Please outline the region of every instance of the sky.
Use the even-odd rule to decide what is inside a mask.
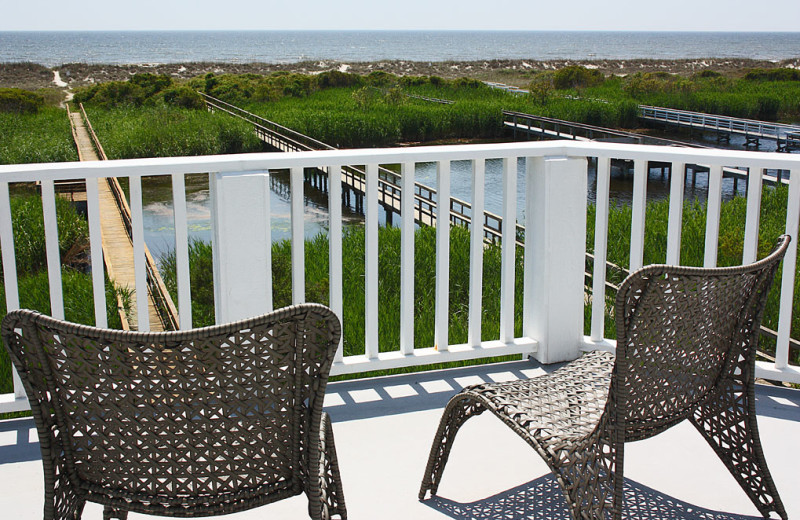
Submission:
[[[671,0],[654,2],[645,0],[404,0],[395,1],[369,0],[79,0],[70,3],[59,0],[37,0],[27,1],[3,0],[0,10],[0,31],[23,30],[371,30],[592,30],[639,31],[800,31],[800,0],[771,0],[762,4],[747,0]]]

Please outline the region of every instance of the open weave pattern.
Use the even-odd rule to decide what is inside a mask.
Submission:
[[[313,518],[328,518],[328,513],[346,517],[330,423],[323,419],[322,404],[327,378],[340,335],[339,321],[327,307],[306,303],[236,323],[187,331],[156,333],[111,331],[67,323],[26,310],[12,312],[3,320],[2,336],[28,393],[39,433],[45,471],[45,518],[78,518],[85,500],[106,504],[108,516],[123,517],[125,510],[169,516],[200,516],[236,512],[305,492]]]
[[[754,264],[732,268],[708,269],[650,265],[630,275],[619,288],[615,308],[618,334],[616,355],[594,351],[550,374],[523,381],[474,385],[457,394],[447,405],[434,440],[419,495],[436,494],[457,431],[467,419],[488,409],[531,445],[549,465],[565,494],[573,518],[621,518],[624,441],[646,439],[688,418],[707,440],[765,518],[772,512],[788,518],[767,467],[759,440],[754,404],[754,367],[758,333],[768,291],[790,239],[784,235],[769,256]]]
[[[552,373],[528,380],[474,385],[464,389],[449,402],[435,437],[419,498],[424,499],[428,491],[436,493],[457,431],[468,418],[490,410],[538,452],[549,465],[566,495],[571,509],[578,519],[581,511],[597,509],[600,513],[611,508],[615,458],[613,447],[605,432],[597,428],[605,409],[613,364],[613,355],[605,352],[592,352]]]

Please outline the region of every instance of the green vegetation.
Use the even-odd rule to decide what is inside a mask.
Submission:
[[[22,189],[15,191],[11,199],[11,206],[18,279],[18,289],[21,307],[37,310],[51,315],[48,274],[46,266],[42,201],[38,194]],[[91,274],[87,273],[88,225],[68,200],[56,197],[57,224],[59,235],[59,248],[62,261],[62,278],[65,318],[71,322],[94,325],[94,300]],[[117,295],[125,302],[131,301],[129,292],[106,282],[106,301],[109,324],[112,328],[121,328],[117,309]],[[0,393],[12,392],[11,363],[3,347],[0,351]],[[0,284],[0,320],[6,315],[5,286]]]
[[[752,69],[745,74],[744,79],[750,81],[800,81],[800,70],[788,68],[779,68],[775,69]]]
[[[364,296],[364,257],[365,239],[363,227],[350,227],[343,238],[343,294],[355,295],[344,299],[343,317],[345,354],[364,353],[365,305]],[[400,228],[381,228],[379,232],[379,341],[382,351],[399,350],[400,272],[399,268]],[[428,347],[434,345],[434,327],[432,310],[435,306],[435,228],[426,227],[417,229],[415,243],[415,346]],[[467,341],[467,329],[469,278],[469,230],[462,227],[454,227],[451,232],[450,313],[449,335],[451,343],[462,343]],[[210,244],[195,241],[190,248],[190,264],[193,312],[193,325],[198,326],[214,324],[211,252]],[[499,339],[500,299],[500,247],[492,245],[484,251],[484,276],[482,336],[484,340]],[[329,304],[328,236],[321,234],[305,242],[306,272],[306,300]],[[273,243],[273,299],[275,308],[291,305],[291,243],[287,240]],[[177,297],[174,254],[167,254],[162,260],[160,270],[173,298]],[[521,333],[521,302],[522,260],[521,249],[517,259],[517,310],[515,324],[517,333]]]
[[[747,200],[741,196],[721,204],[718,256],[718,266],[740,265],[742,261]],[[771,251],[778,236],[784,233],[785,228],[788,187],[764,188],[761,204],[758,257],[762,258]],[[680,260],[682,265],[703,266],[707,209],[705,204],[687,202],[684,206]],[[667,229],[669,200],[648,203],[646,209],[646,226],[643,265],[666,262]],[[627,268],[629,263],[632,210],[630,206],[618,205],[612,207],[609,214],[608,261]],[[780,287],[783,272],[779,269],[769,297],[762,324],[776,331],[779,309]],[[800,267],[795,276],[795,297],[791,331],[792,338],[800,338]],[[593,251],[595,208],[592,204],[588,212],[587,250]],[[615,324],[612,314],[606,313],[606,337],[615,336]],[[774,352],[774,341],[761,336],[761,349]],[[606,273],[612,283],[619,283],[623,278],[610,270]],[[800,351],[794,351],[793,363],[800,363]],[[607,307],[612,308],[614,294],[608,294]]]
[[[769,121],[800,121],[800,82],[781,78],[788,75],[770,72],[766,74],[756,73],[752,76],[743,78],[731,78],[707,71],[689,78],[663,72],[657,73],[638,73],[625,78],[608,78],[602,84],[584,89],[582,96],[621,101],[627,99],[637,103],[723,115]]]
[[[14,113],[25,114],[36,113],[44,104],[44,98],[36,93],[16,88],[0,88],[0,113]]]
[[[250,125],[225,114],[179,108],[161,103],[152,106],[107,108],[86,105],[86,111],[99,138],[110,159],[150,157],[189,156],[254,152],[263,150],[263,145],[254,134]]]
[[[564,67],[556,71],[553,75],[553,81],[555,88],[561,90],[585,88],[601,84],[605,79],[603,75],[600,71],[586,68],[586,67],[576,65]]]
[[[364,352],[364,228],[355,227],[347,230],[343,244],[343,293],[355,296],[345,299],[343,313],[345,354],[350,355]],[[379,341],[382,351],[397,350],[399,346],[400,272],[400,234],[398,228],[381,228],[379,235]],[[415,244],[415,346],[428,348],[434,344],[435,228],[424,227],[417,230]],[[469,230],[456,225],[451,231],[450,268],[450,343],[466,342],[469,293]],[[214,324],[211,252],[210,244],[194,243],[190,249],[190,263],[194,326]],[[741,265],[746,204],[745,198],[736,198],[722,204],[718,258],[718,266]],[[484,251],[484,274],[482,340],[499,339],[500,267],[500,247],[491,244]],[[306,300],[328,304],[328,241],[324,234],[305,243],[306,269]],[[766,256],[783,230],[788,189],[782,188],[764,190],[762,202],[759,257]],[[706,206],[698,203],[686,203],[684,207],[681,264],[699,266],[703,264]],[[660,201],[647,204],[644,264],[665,263],[669,201]],[[631,206],[612,206],[609,216],[608,261],[624,267],[629,267]],[[273,244],[273,299],[276,308],[291,304],[291,245],[288,240]],[[779,270],[770,294],[763,325],[776,330],[779,305],[781,274]],[[516,266],[515,332],[521,333],[522,250],[518,248]],[[162,259],[162,274],[171,293],[176,297],[174,253]],[[614,337],[616,332],[613,312],[614,292],[607,293],[606,337]],[[595,206],[590,205],[587,217],[587,248],[592,252],[594,243]],[[800,337],[800,298],[796,298],[792,329],[793,337]],[[589,334],[591,309],[588,303],[585,309],[585,333]],[[762,337],[761,348],[774,352],[774,342]],[[624,276],[608,270],[609,281],[619,284]],[[795,294],[800,294],[800,272],[795,279]],[[793,362],[800,362],[800,352],[793,351]]]
[[[126,81],[112,81],[98,84],[79,90],[74,97],[75,103],[86,103],[105,108],[153,106],[162,102],[167,104],[189,109],[205,109],[205,104],[200,96],[194,90],[182,85],[176,85],[171,76],[146,73],[136,74]]]
[[[77,161],[78,158],[71,132],[69,121],[64,109],[46,106],[33,113],[0,113],[0,164],[42,163],[51,162]]]

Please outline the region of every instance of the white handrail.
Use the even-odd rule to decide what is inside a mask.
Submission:
[[[9,183],[40,181],[47,222],[46,231],[53,306],[57,313],[62,296],[57,258],[53,181],[127,176],[132,182],[131,205],[134,210],[135,241],[141,246],[141,177],[154,175],[172,179],[176,206],[176,239],[181,327],[188,327],[191,311],[186,220],[183,174],[211,171],[217,186],[224,186],[219,179],[243,178],[279,169],[292,170],[292,221],[294,301],[305,300],[302,176],[303,168],[323,168],[329,173],[328,186],[339,186],[342,165],[365,165],[367,174],[367,280],[366,309],[368,322],[365,355],[338,356],[333,373],[356,372],[487,356],[538,352],[543,355],[557,347],[532,336],[531,313],[536,312],[542,294],[533,289],[535,276],[546,278],[541,265],[533,262],[532,241],[526,240],[523,335],[514,335],[515,250],[506,243],[516,232],[515,226],[503,227],[501,337],[499,341],[481,341],[480,315],[482,273],[478,266],[483,254],[481,225],[471,247],[469,342],[464,345],[452,345],[449,340],[449,226],[438,226],[436,275],[435,344],[428,349],[413,348],[413,307],[403,306],[401,351],[381,352],[378,343],[377,194],[378,166],[401,163],[403,172],[412,172],[417,163],[438,163],[437,199],[439,222],[449,221],[450,206],[439,201],[449,199],[451,182],[471,182],[452,178],[450,162],[468,160],[474,165],[473,213],[481,210],[482,167],[488,159],[504,160],[503,218],[514,219],[517,191],[526,189],[525,215],[545,234],[551,226],[547,219],[558,207],[541,213],[532,200],[540,196],[531,187],[545,175],[554,175],[542,186],[559,186],[557,173],[586,167],[586,158],[596,158],[599,167],[596,257],[601,259],[607,236],[607,174],[611,160],[633,161],[636,174],[630,264],[637,267],[642,261],[648,162],[669,163],[674,171],[684,172],[685,165],[701,164],[710,168],[710,192],[706,239],[706,264],[716,265],[722,168],[735,166],[751,173],[749,181],[751,199],[748,204],[744,262],[753,259],[758,238],[761,185],[765,168],[790,171],[790,198],[786,230],[796,240],[800,190],[800,157],[786,154],[585,142],[546,142],[251,154],[219,156],[121,160],[90,163],[0,165],[0,235],[7,309],[19,307],[15,254],[10,245],[14,243],[9,197]],[[776,363],[759,364],[759,374],[786,381],[800,382],[800,372],[788,363],[791,315],[794,299],[792,279],[796,268],[796,246],[785,259]],[[606,288],[598,270],[593,289],[592,336],[582,343],[587,348],[611,348],[613,342],[602,337]],[[331,304],[341,313],[341,258],[336,259],[336,243],[341,251],[341,214],[333,213],[330,230],[337,236],[331,241]],[[680,203],[670,207],[668,261],[680,261]],[[413,263],[413,251],[409,254],[414,219],[404,213],[402,222],[405,229],[401,266],[406,271]],[[90,230],[93,243],[99,236],[96,196],[90,182]],[[516,163],[522,157],[528,165],[527,187],[516,186]],[[0,399],[0,413],[20,406],[18,400]],[[401,282],[405,295],[414,294],[413,276]],[[585,217],[565,215],[576,227],[585,226]],[[144,259],[137,253],[134,269],[144,272]],[[682,192],[682,185],[673,178],[672,194]],[[236,200],[228,201],[236,211],[247,212],[249,207],[236,207]],[[270,246],[267,233],[259,239],[264,247]],[[331,188],[333,207],[340,193]],[[562,186],[556,190],[574,190],[577,186]],[[222,284],[227,275],[215,272]],[[215,229],[216,236],[227,230]],[[403,212],[408,213],[408,199]]]

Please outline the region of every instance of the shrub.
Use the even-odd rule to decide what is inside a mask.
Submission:
[[[367,84],[373,86],[380,87],[384,87],[392,85],[397,83],[398,77],[388,72],[378,70],[380,71],[374,71],[367,75],[365,79]]]
[[[342,72],[337,70],[323,72],[316,77],[316,84],[320,89],[340,87],[347,87],[358,86],[363,83],[361,76],[355,74]]]
[[[75,103],[86,103],[90,102],[93,104],[108,107],[115,107],[128,105],[133,106],[141,106],[144,102],[146,98],[145,90],[140,86],[134,83],[127,81],[114,81],[92,86],[88,88],[77,91],[74,97]]]
[[[787,68],[779,68],[775,69],[752,69],[745,74],[744,79],[750,81],[800,81],[800,70]]]
[[[677,75],[661,72],[655,73],[637,73],[631,76],[627,79],[623,88],[624,92],[635,98],[654,93],[690,93],[697,90],[698,85],[690,80],[681,77]]]
[[[137,73],[129,79],[130,83],[140,86],[144,91],[146,97],[151,97],[157,93],[162,91],[173,85],[173,81],[168,75],[157,75],[150,73]]]
[[[544,72],[538,74],[533,78],[528,87],[529,94],[536,104],[545,105],[550,99],[555,88],[552,72]]]
[[[722,73],[710,69],[706,69],[701,71],[694,74],[692,78],[716,78],[723,77]]]
[[[181,108],[192,109],[203,109],[206,107],[205,102],[200,94],[191,88],[186,86],[181,86],[179,87],[175,87],[165,91],[163,95],[165,103]]]
[[[553,78],[555,88],[560,90],[581,88],[599,85],[604,80],[604,76],[600,71],[591,69],[581,66],[567,66],[555,72]]]
[[[44,101],[43,97],[35,93],[16,88],[0,88],[0,112],[13,113],[36,113],[44,105]]]

